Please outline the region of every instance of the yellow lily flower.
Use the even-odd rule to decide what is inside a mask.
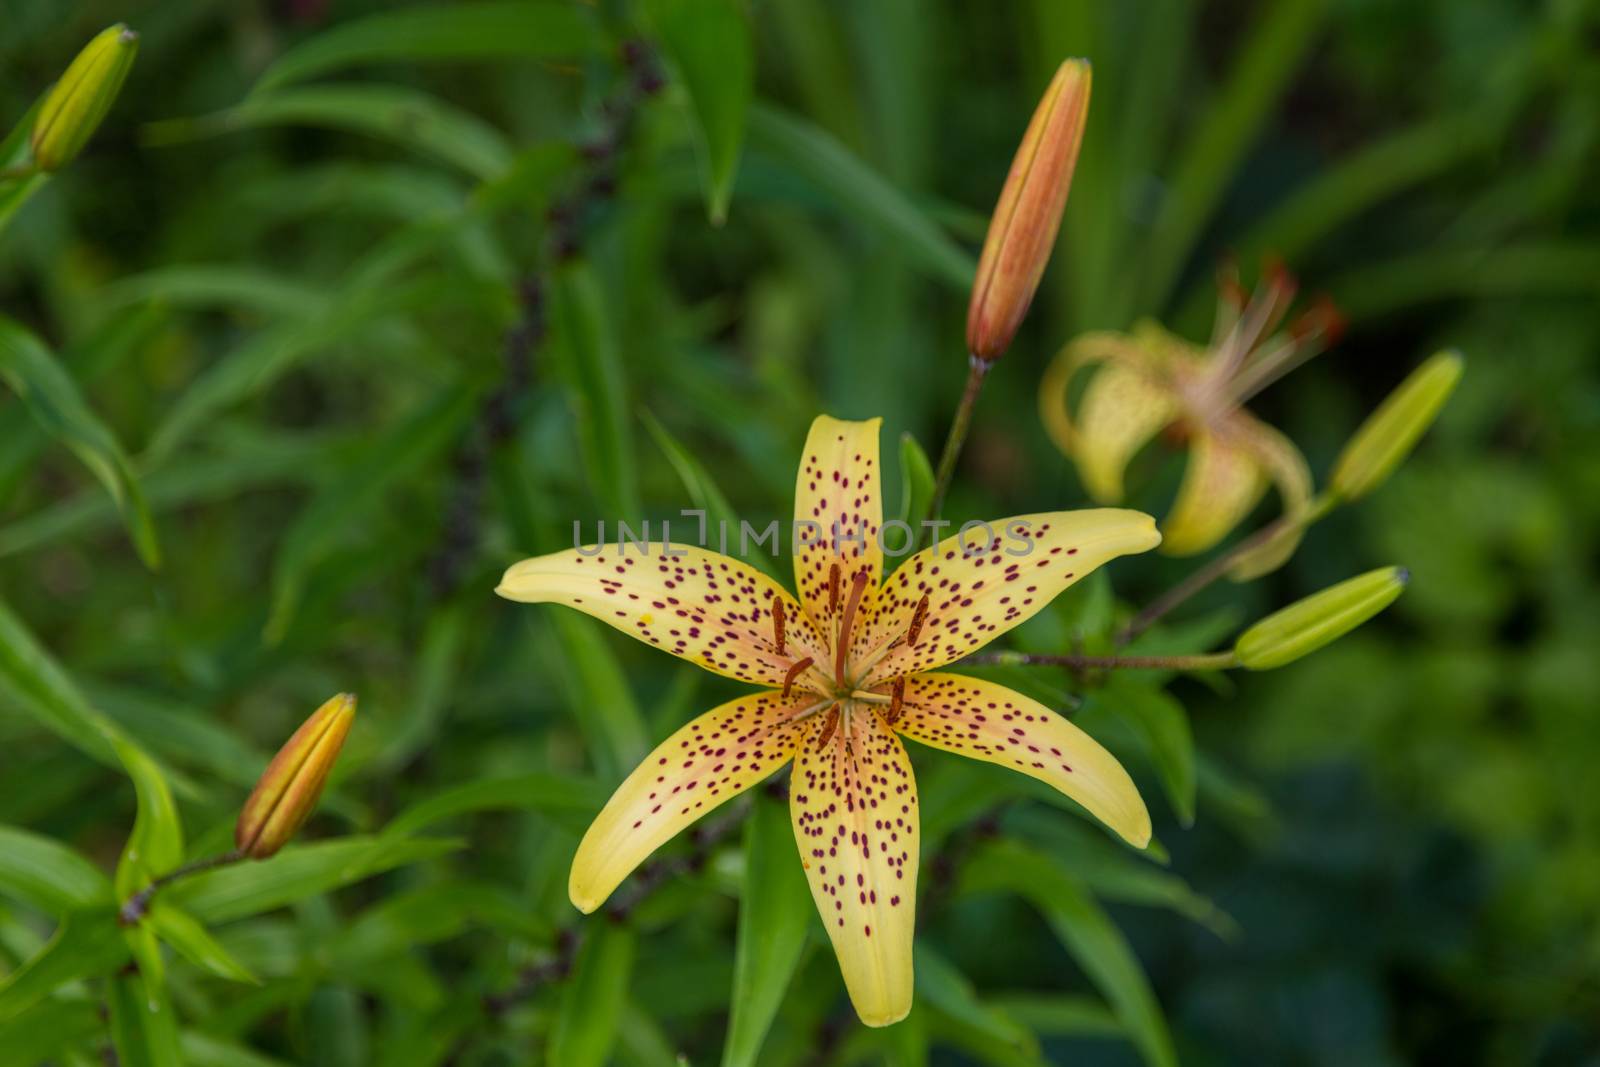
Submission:
[[[1163,550],[1171,555],[1191,555],[1212,548],[1252,511],[1270,484],[1275,484],[1287,516],[1305,516],[1312,503],[1312,480],[1306,461],[1291,441],[1243,408],[1247,399],[1333,342],[1343,322],[1327,301],[1318,302],[1280,331],[1297,286],[1281,266],[1269,264],[1262,287],[1248,300],[1232,274],[1223,277],[1216,326],[1209,346],[1193,345],[1152,322],[1140,322],[1131,334],[1094,331],[1075,340],[1056,357],[1041,384],[1041,416],[1055,444],[1074,460],[1088,493],[1101,504],[1122,501],[1124,470],[1135,454],[1163,429],[1187,446],[1190,458],[1174,505],[1162,524]],[[1253,577],[1276,568],[1290,556],[1300,540],[1300,525],[1291,523],[1284,533],[1242,558],[1231,573],[1237,578]],[[1068,409],[1067,391],[1078,370],[1096,365],[1073,418]]]
[[[1037,613],[1068,586],[1116,556],[1148,550],[1161,541],[1151,517],[1134,511],[1103,509],[1025,515],[990,524],[990,532],[953,536],[910,557],[884,581],[879,419],[851,423],[821,415],[811,427],[797,478],[795,524],[816,523],[824,533],[795,544],[794,567],[798,597],[743,561],[685,545],[647,556],[615,546],[576,548],[510,566],[496,592],[512,600],[563,603],[713,672],[766,687],[696,718],[656,748],[617,790],[581,841],[570,872],[569,897],[582,912],[593,912],[651,852],[696,820],[792,761],[791,814],[802,862],[856,1011],[867,1025],[886,1026],[906,1016],[912,1000],[912,947],[920,833],[915,780],[901,737],[1020,771],[1055,786],[1137,847],[1148,844],[1150,817],[1130,777],[1113,756],[1080,729],[1032,699],[987,681],[939,671]]]

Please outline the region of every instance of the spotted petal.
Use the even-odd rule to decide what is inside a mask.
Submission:
[[[1155,547],[1161,539],[1150,516],[1124,509],[1088,509],[1079,511],[1030,514],[983,524],[950,537],[906,560],[886,582],[868,622],[883,654],[867,681],[876,681],[942,666],[974,651],[1037,613],[1062,591],[1109,560]],[[928,611],[913,644],[908,633],[924,593],[928,598]]]
[[[1266,487],[1257,459],[1248,442],[1225,425],[1194,429],[1188,462],[1178,496],[1162,525],[1164,553],[1180,556],[1196,554],[1216,545],[1256,506]]]
[[[1240,410],[1232,417],[1241,423],[1241,433],[1262,468],[1275,484],[1286,516],[1296,520],[1304,518],[1311,509],[1313,488],[1310,470],[1302,454],[1290,440],[1275,429]],[[1229,570],[1229,577],[1236,581],[1247,581],[1271,572],[1281,566],[1293,555],[1305,531],[1305,525],[1295,520],[1265,543],[1242,553]]]
[[[806,656],[820,657],[824,645],[794,599],[780,586],[744,562],[698,548],[674,545],[669,558],[658,543],[642,549],[626,541],[620,545],[592,546],[524,560],[508,568],[496,592],[509,599],[526,602],[555,602],[578,609],[634,637],[715,672],[756,684],[780,687],[791,663]],[[786,611],[785,652],[778,653],[772,616],[772,602],[781,600]]]
[[[809,721],[790,721],[816,696],[796,693],[787,701],[771,691],[731,701],[691,721],[661,744],[623,782],[588,829],[572,862],[568,893],[574,905],[587,914],[598,908],[633,869],[657,848],[697,819],[767,777],[791,758]]]
[[[864,569],[868,575],[867,596],[878,587],[883,564],[879,538],[882,522],[882,495],[879,441],[881,419],[848,422],[821,415],[813,421],[801,460],[795,494],[794,569],[799,598],[815,623],[831,640],[846,599],[844,594],[856,573]],[[835,563],[840,567],[840,588],[837,597],[830,593],[830,574]]]
[[[903,1018],[911,1008],[913,980],[912,949],[920,835],[915,782],[904,747],[875,710],[858,704],[829,734],[826,720],[813,724],[797,755],[791,782],[791,815],[802,860],[821,919],[833,944],[850,998],[863,1023],[873,1026],[886,1026]]]
[[[1132,845],[1143,848],[1151,838],[1151,818],[1133,782],[1116,758],[1085,732],[1041,704],[1001,685],[955,674],[928,673],[907,678],[904,706],[894,728],[915,741],[968,757],[1005,766],[1049,784],[1084,807]]]

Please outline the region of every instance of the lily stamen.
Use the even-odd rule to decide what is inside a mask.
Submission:
[[[822,750],[834,734],[839,722],[840,710],[836,703],[827,713],[823,728],[816,745],[818,751]]]
[[[810,657],[806,657],[790,666],[786,674],[782,690],[782,697],[787,698],[790,694],[794,681],[799,675],[812,666],[814,660]]]
[[[774,597],[772,604],[772,614],[775,634],[776,654],[783,655],[785,651],[785,609],[782,602]]]
[[[828,593],[829,591],[829,613],[837,612],[839,604],[841,577],[841,569],[838,563],[833,563],[830,568]]]
[[[929,608],[929,596],[925,592],[919,601],[906,635],[906,642],[909,647],[915,647],[926,619]]]
[[[849,648],[851,627],[856,613],[869,579],[867,570],[858,570],[854,576],[849,599],[846,604],[842,618],[839,636],[835,650],[835,682],[842,685],[845,674],[845,664]]]
[[[892,689],[892,693],[886,718],[887,723],[891,726],[895,724],[902,714],[903,710],[906,679],[902,677],[895,680]]]

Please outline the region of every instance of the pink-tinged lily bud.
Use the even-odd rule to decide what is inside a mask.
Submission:
[[[314,810],[353,721],[356,708],[356,696],[342,693],[326,701],[295,733],[270,762],[241,811],[234,835],[238,851],[253,859],[267,859],[284,846]]]
[[[993,216],[980,259],[968,314],[967,341],[970,354],[986,361],[996,360],[1009,346],[1035,294],[1055,242],[1079,152],[1090,100],[1091,68],[1087,60],[1071,59],[1062,63],[1033,116],[1016,155]]]
[[[133,63],[138,47],[138,34],[120,23],[101,32],[77,55],[41,105],[30,137],[34,161],[41,171],[52,172],[64,166],[77,156],[111,107]]]

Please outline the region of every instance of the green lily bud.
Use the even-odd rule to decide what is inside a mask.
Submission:
[[[1385,480],[1408,454],[1433,421],[1459,380],[1464,366],[1459,352],[1447,351],[1436,354],[1415,370],[1383,402],[1353,435],[1336,462],[1330,481],[1329,492],[1336,499],[1352,501],[1366,494]]]
[[[314,712],[272,759],[240,812],[234,839],[239,852],[252,859],[266,859],[283,847],[312,813],[351,726],[356,708],[356,696],[342,693],[331,698]]]
[[[1397,598],[1409,580],[1409,571],[1400,567],[1385,567],[1347,580],[1301,600],[1259,621],[1243,633],[1236,642],[1234,652],[1240,665],[1249,670],[1266,670],[1284,665],[1334,641],[1380,612]]]
[[[95,131],[115,99],[131,67],[138,48],[138,35],[120,23],[101,32],[79,53],[47,96],[40,108],[32,131],[31,144],[34,160],[40,171],[56,171],[74,159]]]

